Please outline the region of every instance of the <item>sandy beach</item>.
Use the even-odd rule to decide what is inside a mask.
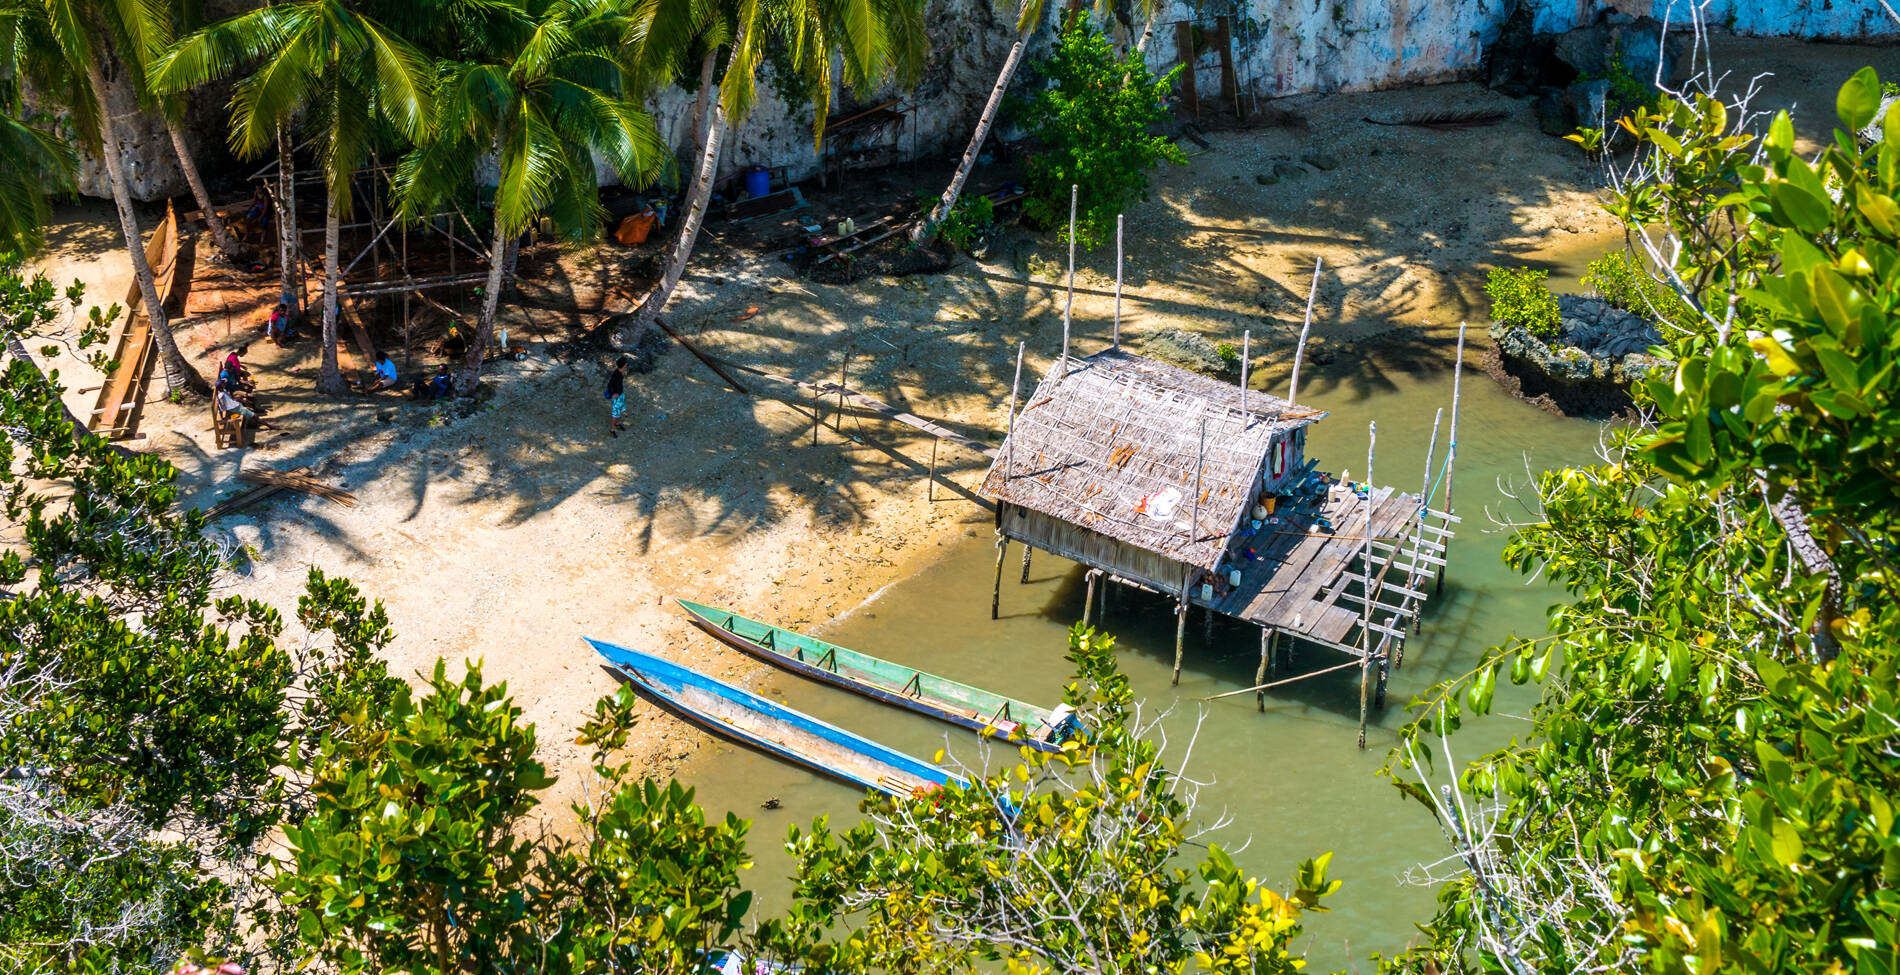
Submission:
[[[287,494],[218,520],[211,528],[241,551],[229,587],[291,610],[311,567],[349,578],[387,607],[396,632],[391,669],[411,677],[441,658],[481,661],[539,727],[542,758],[562,779],[556,798],[578,796],[587,755],[572,739],[594,700],[616,686],[580,638],[591,635],[666,654],[743,685],[757,681],[763,667],[696,634],[670,600],[688,596],[797,628],[822,624],[933,558],[944,542],[991,519],[972,493],[988,461],[949,442],[935,448],[938,483],[929,486],[933,438],[853,406],[823,401],[816,438],[809,399],[764,380],[739,393],[676,344],[628,383],[630,432],[608,437],[600,391],[613,356],[576,353],[567,341],[596,322],[611,293],[609,244],[560,252],[558,282],[532,283],[503,319],[529,356],[491,367],[496,395],[468,413],[381,396],[328,400],[313,393],[314,342],[279,351],[259,341],[262,318],[211,322],[180,330],[180,344],[209,377],[224,350],[252,340],[249,363],[274,423],[250,449],[215,449],[203,403],[148,402],[133,448],[156,451],[179,466],[185,503],[207,506],[240,490],[239,466],[307,467],[357,495],[354,508]],[[1283,392],[1315,259],[1323,264],[1314,318],[1313,381],[1373,392],[1393,373],[1448,369],[1458,320],[1483,324],[1482,275],[1490,266],[1551,266],[1557,256],[1614,245],[1618,233],[1598,205],[1601,171],[1574,146],[1538,132],[1528,104],[1466,84],[1284,100],[1308,126],[1209,134],[1211,148],[1159,173],[1151,199],[1128,211],[1123,336],[1129,346],[1166,327],[1237,344],[1251,330],[1255,387]],[[987,255],[939,274],[828,285],[797,278],[782,261],[725,247],[712,224],[668,319],[690,341],[716,357],[784,376],[837,380],[989,444],[1000,441],[1018,342],[1026,346],[1025,385],[1061,350],[1065,247],[1017,228]],[[1763,98],[1807,110],[1806,131],[1830,121],[1833,88],[1856,67],[1893,50],[1726,38],[1716,55],[1752,71],[1775,70]],[[122,300],[129,278],[108,204],[92,201],[64,209],[43,266],[61,282],[79,277],[99,300]],[[1112,243],[1079,260],[1071,342],[1083,355],[1104,347],[1111,331],[1115,255]],[[663,776],[710,739],[655,712],[632,743],[645,769]],[[1450,108],[1498,108],[1510,114],[1497,126],[1446,132],[1362,122]],[[97,375],[70,360],[58,363],[76,409],[89,406]],[[1264,185],[1254,178],[1281,163],[1299,164],[1305,175]]]

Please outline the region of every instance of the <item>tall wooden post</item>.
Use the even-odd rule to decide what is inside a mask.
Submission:
[[[1189,592],[1193,571],[1190,567],[1184,571],[1184,578],[1177,603],[1177,629],[1173,670],[1171,680],[1171,686],[1178,686],[1180,673],[1182,668],[1187,617]]]
[[[1115,285],[1112,347],[1119,350],[1119,338],[1123,281],[1123,232],[1124,214],[1118,214],[1116,236],[1116,281]]]
[[[1300,371],[1304,350],[1310,330],[1313,311],[1323,260],[1316,258],[1315,269],[1306,306],[1304,323],[1296,344],[1294,359],[1289,385],[1288,398],[1289,403],[1296,403]]]
[[[1368,482],[1366,540],[1363,544],[1361,559],[1362,567],[1362,615],[1360,633],[1361,664],[1359,729],[1358,748],[1364,750],[1366,743],[1366,727],[1371,674],[1370,618],[1373,599],[1370,565],[1371,497],[1372,488]],[[1372,470],[1374,448],[1376,444],[1376,422],[1369,426],[1368,473]]]
[[[1452,492],[1458,441],[1458,424],[1461,381],[1466,324],[1461,321],[1454,370],[1454,387],[1445,476],[1446,497],[1444,510],[1448,514],[1455,513],[1452,500]],[[1442,594],[1445,580],[1449,566],[1447,557],[1446,564],[1439,567],[1436,591]]]
[[[937,474],[937,456],[941,438],[933,436],[929,475],[927,482],[927,502],[934,502],[934,485]]]
[[[1019,584],[1028,584],[1030,575],[1033,547],[1025,541],[1020,575]]]
[[[1272,662],[1271,658],[1273,638],[1273,631],[1263,625],[1260,636],[1260,659],[1256,674],[1256,685],[1266,684],[1272,669]],[[1263,713],[1265,693],[1264,689],[1256,692],[1257,710]]]
[[[1444,411],[1441,406],[1435,414],[1432,436],[1429,442],[1419,498],[1418,522],[1414,538],[1414,543],[1410,569],[1407,574],[1407,588],[1418,590],[1418,576],[1423,570],[1423,539],[1430,500],[1429,494],[1432,471],[1432,463]],[[1417,633],[1422,623],[1422,600],[1414,609],[1411,622],[1412,633]],[[1394,665],[1396,669],[1402,668],[1404,653],[1404,643],[1398,646]]]
[[[1198,121],[1199,113],[1195,66],[1196,54],[1193,39],[1193,28],[1191,23],[1184,21],[1176,24],[1176,35],[1177,49],[1182,67],[1180,79],[1180,92],[1194,118]]]
[[[1240,383],[1241,407],[1243,414],[1243,429],[1250,427],[1252,417],[1248,409],[1248,395],[1250,356],[1250,330],[1243,330],[1243,341]]]
[[[1089,625],[1090,619],[1095,607],[1096,590],[1101,570],[1097,569],[1090,569],[1085,574],[1086,583],[1085,604],[1081,619],[1084,626]]]
[[[991,611],[992,620],[998,619],[1000,602],[1000,585],[1006,553],[1007,537],[1002,535],[999,528],[996,544],[997,552]],[[998,502],[1000,511],[1007,502]]]
[[[834,427],[842,436],[842,419],[845,406],[845,392],[848,387],[848,366],[852,350],[850,343],[848,339],[842,351],[840,379],[838,395],[838,408],[834,420]]]
[[[1061,375],[1066,378],[1068,370],[1068,361],[1071,333],[1071,318],[1074,294],[1076,241],[1075,236],[1078,193],[1080,187],[1076,184],[1072,184],[1071,204],[1069,219],[1069,236],[1067,290],[1063,320],[1062,364]]]
[[[1231,105],[1235,108],[1236,116],[1240,115],[1238,99],[1238,86],[1231,40],[1231,26],[1230,17],[1220,15],[1216,20],[1217,41],[1221,62],[1221,102],[1223,106]]]

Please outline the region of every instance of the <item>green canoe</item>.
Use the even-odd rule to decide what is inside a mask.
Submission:
[[[678,603],[700,628],[726,644],[779,667],[891,705],[901,707],[982,732],[986,732],[1047,751],[1059,750],[1061,742],[1078,730],[1073,713],[1066,705],[1047,709],[750,619],[733,612],[680,599]]]

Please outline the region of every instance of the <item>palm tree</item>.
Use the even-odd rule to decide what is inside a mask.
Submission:
[[[70,145],[53,133],[22,120],[18,99],[0,96],[0,196],[0,271],[10,262],[35,252],[43,241],[43,227],[50,216],[47,200],[49,193],[72,189],[77,159]]]
[[[331,396],[348,391],[337,362],[340,223],[352,211],[352,180],[380,134],[388,132],[407,142],[423,142],[432,129],[432,61],[385,21],[413,15],[414,6],[391,0],[386,11],[367,0],[298,0],[238,15],[190,34],[158,61],[153,70],[153,86],[163,93],[176,93],[253,66],[255,71],[241,81],[233,100],[232,147],[249,159],[276,148],[278,131],[300,113],[316,132],[317,162],[326,185],[325,274],[322,298],[322,357],[317,389]]]
[[[42,92],[61,100],[87,148],[98,152],[103,162],[144,309],[164,367],[169,390],[209,393],[209,385],[184,357],[175,340],[166,311],[161,304],[130,195],[115,122],[105,104],[107,64],[121,70],[136,69],[159,46],[165,27],[144,0],[4,0],[0,5],[0,63],[13,65]],[[133,90],[144,92],[135,75]]]
[[[590,238],[602,222],[594,155],[602,157],[628,184],[645,185],[659,169],[667,151],[650,117],[622,94],[623,75],[614,47],[628,28],[621,5],[610,0],[509,0],[508,6],[521,14],[517,28],[494,30],[479,60],[451,60],[442,65],[435,138],[410,152],[396,174],[402,219],[416,220],[455,198],[474,180],[475,160],[492,153],[497,169],[489,272],[475,335],[455,380],[461,395],[473,397],[494,328],[503,275],[520,235],[538,218],[546,216],[570,239]]]
[[[658,283],[638,308],[630,328],[614,338],[618,344],[632,344],[659,314],[672,295],[688,263],[709,202],[727,130],[743,123],[754,105],[756,73],[766,45],[783,45],[814,106],[814,146],[821,142],[834,80],[834,65],[843,70],[842,80],[856,90],[867,90],[875,81],[894,73],[907,84],[922,70],[927,44],[922,25],[922,0],[643,0],[627,39],[627,60],[638,89],[671,81],[689,64],[697,63],[702,80],[710,80],[723,50],[728,56],[714,97],[708,100],[711,118],[704,122],[700,156],[678,233]],[[696,138],[703,120],[694,119]]]
[[[968,146],[952,179],[938,203],[912,230],[911,239],[914,243],[923,243],[932,238],[943,221],[949,216],[974,166],[1007,90],[1021,62],[1026,45],[1043,18],[1044,0],[1019,0],[1017,9],[1016,36]]]

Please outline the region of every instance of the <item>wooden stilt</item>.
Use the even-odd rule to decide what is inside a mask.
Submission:
[[[1259,665],[1256,672],[1256,684],[1263,684],[1267,683],[1271,674],[1272,630],[1262,626],[1260,638],[1260,656]],[[1256,693],[1257,711],[1264,712],[1264,703],[1265,693],[1263,689]]]
[[[934,502],[934,485],[937,474],[937,460],[938,450],[941,440],[933,436],[929,478],[927,482],[927,501]]]
[[[813,425],[812,430],[812,443],[814,447],[818,446],[822,414],[822,405],[820,397],[818,384],[814,383],[811,388],[812,394]]]
[[[1088,625],[1095,607],[1096,591],[1098,578],[1101,574],[1101,570],[1091,569],[1085,573],[1086,585],[1085,604],[1081,619],[1084,625]]]
[[[1424,541],[1426,514],[1431,502],[1429,495],[1431,487],[1432,463],[1444,410],[1440,407],[1435,414],[1433,432],[1428,448],[1419,500],[1418,523],[1415,535],[1411,563],[1413,569],[1408,572],[1405,586],[1409,589],[1418,590],[1417,578]],[[1411,616],[1411,631],[1417,633],[1422,623],[1422,603]],[[1398,646],[1393,669],[1401,669],[1404,657],[1404,643]]]
[[[1025,543],[1025,550],[1023,556],[1021,568],[1021,573],[1019,581],[1020,584],[1028,584],[1031,566],[1031,557],[1033,548]]]
[[[1006,553],[1007,537],[999,533],[996,544],[997,552],[991,611],[992,620],[998,619],[1000,602],[1000,585]]]
[[[844,411],[846,390],[848,389],[848,366],[851,355],[851,347],[848,340],[842,351],[839,396],[838,408],[834,418],[834,427],[842,436],[842,419]]]
[[[1380,711],[1384,711],[1386,704],[1386,691],[1391,659],[1391,654],[1387,653],[1380,655],[1375,696],[1375,705]]]
[[[1112,582],[1105,573],[1102,582],[1101,598],[1096,611],[1096,626],[1099,631],[1105,623],[1107,606],[1114,589]]]
[[[1123,281],[1123,215],[1118,213],[1116,237],[1116,279],[1114,301],[1113,333],[1112,344],[1118,351],[1121,314],[1121,304]]]
[[[1069,240],[1068,263],[1067,296],[1065,303],[1063,323],[1062,367],[1062,375],[1066,376],[1071,333],[1071,319],[1074,291],[1075,263],[1075,230],[1079,185],[1072,184],[1071,203],[1069,221]]]
[[[1171,680],[1171,686],[1178,686],[1180,673],[1182,668],[1188,604],[1187,599],[1187,588],[1184,584],[1180,598],[1177,602],[1177,633],[1176,637],[1174,661]]]
[[[1363,608],[1360,629],[1361,673],[1360,688],[1360,712],[1358,746],[1363,751],[1366,745],[1366,729],[1372,654],[1370,640],[1370,625],[1371,607],[1376,600],[1376,595],[1372,592],[1370,539],[1361,551]],[[1373,465],[1373,456],[1376,445],[1376,422],[1369,425],[1368,465],[1368,497],[1372,489],[1369,476]]]
[[[1364,750],[1366,746],[1366,734],[1370,672],[1370,655],[1362,657],[1361,668],[1358,743],[1359,750]]]
[[[1243,330],[1243,339],[1240,383],[1241,407],[1243,414],[1243,429],[1250,426],[1252,417],[1248,410],[1248,396],[1250,353],[1250,330]]]
[[[1296,345],[1288,392],[1288,403],[1296,402],[1300,370],[1304,350],[1310,330],[1314,305],[1323,261],[1316,258],[1315,268],[1305,312],[1305,320]]]
[[[1466,324],[1461,321],[1454,368],[1454,388],[1445,475],[1446,496],[1443,510],[1448,514],[1455,513],[1452,501],[1452,491],[1458,440],[1458,423],[1461,380]],[[1448,563],[1440,567],[1435,591],[1442,594],[1446,575],[1449,567]]]

